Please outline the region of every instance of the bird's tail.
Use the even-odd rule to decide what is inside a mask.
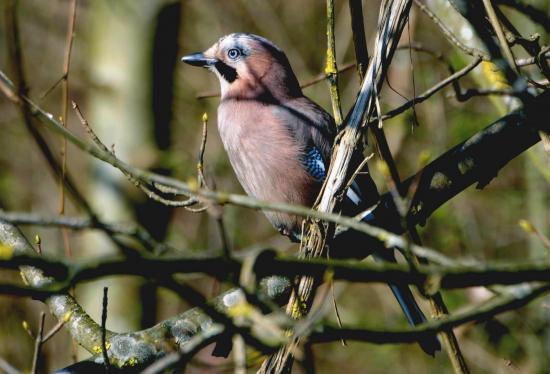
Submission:
[[[399,284],[388,284],[403,311],[409,323],[413,326],[426,322],[426,319],[423,313],[420,309],[410,289],[407,285]],[[441,346],[437,337],[435,334],[429,335],[418,341],[423,351],[432,356],[434,356],[436,351],[441,350]]]
[[[344,258],[348,259],[353,258],[362,259],[372,254],[376,261],[396,262],[393,250],[386,248],[384,244],[379,239],[354,230],[346,230],[336,234],[332,247],[337,248],[330,254],[332,258]],[[404,283],[394,283],[389,285],[394,295],[402,309],[409,323],[413,326],[420,324],[427,320],[418,305],[408,285]],[[381,217],[378,213],[375,217],[374,209],[370,209],[362,212],[359,219],[364,222],[374,226],[385,227],[387,230],[394,231],[383,224],[389,221],[385,217]],[[435,352],[441,349],[440,343],[436,335],[426,335],[418,342],[422,349],[428,354],[434,356]]]
[[[388,284],[406,317],[410,325],[415,326],[420,324],[426,322],[426,318],[417,303],[408,285],[403,283],[390,283]],[[380,251],[374,251],[373,256],[376,261],[396,262],[393,251],[383,247],[382,244],[373,238],[368,238],[365,243],[371,248],[380,248]],[[428,335],[418,341],[424,352],[434,357],[436,351],[441,350],[441,346],[436,334]],[[364,215],[361,221],[371,224],[377,225],[373,212]]]

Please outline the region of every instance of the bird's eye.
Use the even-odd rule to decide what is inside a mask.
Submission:
[[[227,53],[229,58],[233,60],[237,59],[241,54],[240,50],[238,49],[232,48],[234,49],[229,49]]]

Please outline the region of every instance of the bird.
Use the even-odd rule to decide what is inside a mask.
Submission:
[[[221,89],[221,97],[217,112],[217,125],[222,142],[234,171],[245,192],[251,197],[273,202],[313,206],[327,173],[330,161],[331,151],[337,132],[333,117],[320,106],[304,95],[287,57],[283,50],[266,38],[251,33],[233,33],[222,37],[207,50],[182,57],[182,61],[190,65],[206,68],[218,77]],[[379,195],[372,179],[359,173],[346,192],[342,208],[343,212],[349,215],[361,214],[362,221],[369,222],[374,218],[369,208],[378,200]],[[388,284],[410,324],[414,326],[427,321],[407,284]],[[301,241],[303,217],[291,214],[265,210],[266,217],[279,232],[294,241]],[[421,348],[432,357],[441,348],[437,337],[433,335],[419,341]],[[393,251],[386,250],[385,260],[394,261]],[[353,235],[353,245],[357,246],[357,235]],[[372,245],[373,241],[365,240]]]

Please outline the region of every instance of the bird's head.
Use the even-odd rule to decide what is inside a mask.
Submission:
[[[220,80],[222,99],[235,98],[275,100],[282,100],[302,95],[299,85],[286,56],[283,51],[270,41],[257,35],[241,33],[234,33],[221,38],[206,51],[189,55],[183,57],[182,61],[188,64],[207,68],[215,73]]]

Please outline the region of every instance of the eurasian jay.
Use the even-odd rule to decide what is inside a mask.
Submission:
[[[221,38],[205,52],[184,56],[181,61],[191,65],[204,67],[215,73],[219,79],[221,87],[221,99],[218,109],[218,129],[232,166],[240,183],[248,195],[263,200],[310,206],[314,204],[328,168],[332,146],[336,133],[336,127],[332,116],[303,94],[297,79],[284,52],[269,40],[253,34],[235,33]],[[379,197],[371,178],[362,178],[360,173],[346,193],[343,210],[347,215],[354,215],[367,210]],[[426,321],[408,286],[404,284],[389,284],[411,326]],[[268,219],[280,232],[296,242],[301,239],[302,217],[278,212],[265,212]],[[422,349],[431,356],[441,348],[437,338],[433,336],[420,342]],[[372,217],[366,212],[363,219],[368,222]],[[356,242],[355,246],[364,245]],[[393,259],[392,253],[388,258]]]

